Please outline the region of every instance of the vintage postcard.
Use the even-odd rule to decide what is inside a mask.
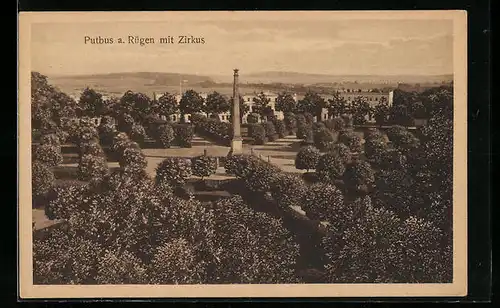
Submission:
[[[22,12],[19,16],[19,298],[99,298],[316,297],[466,296],[467,292],[466,59],[466,11],[286,11],[218,12]]]

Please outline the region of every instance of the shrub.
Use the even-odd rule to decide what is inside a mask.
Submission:
[[[346,125],[343,119],[339,117],[335,117],[335,118],[325,121],[325,123],[326,127],[333,131],[340,131],[344,129],[345,129]]]
[[[203,178],[215,174],[217,167],[215,158],[204,155],[199,156],[195,157],[192,160],[192,167],[193,175],[198,176]]]
[[[58,138],[60,142],[60,144],[63,144],[67,142],[69,138],[69,133],[61,129],[58,129],[55,134]]]
[[[275,126],[272,121],[268,121],[262,124],[265,130],[265,134],[268,141],[272,142],[276,140],[277,139]]]
[[[99,284],[144,284],[148,283],[147,270],[146,266],[138,257],[128,250],[123,251],[115,250],[106,250],[103,255],[98,258],[95,280]]]
[[[314,121],[314,117],[311,113],[307,112],[306,112],[303,114],[305,119],[306,124],[311,125],[312,125]]]
[[[54,184],[55,180],[55,176],[50,167],[43,163],[39,161],[34,161],[32,164],[32,194],[33,198],[45,197]]]
[[[156,139],[158,144],[163,148],[170,148],[171,145],[175,138],[175,134],[174,130],[171,125],[167,124],[165,124],[159,126],[156,131]]]
[[[392,144],[399,150],[406,154],[407,153],[415,150],[419,147],[420,143],[419,139],[417,138],[410,132],[406,128],[399,126],[394,126],[387,130],[387,135]]]
[[[45,208],[45,214],[49,220],[61,219],[69,219],[70,215],[75,212],[73,211],[79,210],[78,206],[83,196],[86,191],[86,187],[83,185],[72,184],[68,185],[60,186],[55,186],[50,192],[49,201]]]
[[[316,168],[316,172],[320,180],[325,182],[329,182],[333,183],[336,180],[341,179],[345,171],[345,167],[344,162],[338,155],[332,153],[328,153],[321,156],[318,161]]]
[[[133,124],[130,130],[129,135],[130,135],[130,139],[139,144],[143,144],[146,137],[146,132],[143,126],[139,124]]]
[[[325,126],[314,131],[313,138],[315,147],[319,149],[319,150],[323,150],[327,149],[328,145],[333,142],[335,138],[334,137],[333,133],[326,128]]]
[[[337,156],[341,159],[344,164],[350,163],[352,159],[351,153],[349,148],[345,145],[341,143],[334,143],[332,142],[327,145],[327,147],[326,151],[333,154]]]
[[[401,240],[399,235],[400,221],[395,214],[382,208],[374,208],[371,204],[369,196],[355,201],[351,207],[357,211],[350,219],[339,219],[337,228],[333,228],[323,240],[323,244],[328,261],[325,267],[326,280],[331,283],[393,283],[400,282],[398,278],[401,264]]]
[[[283,138],[288,135],[287,130],[287,129],[283,120],[275,120],[274,123],[276,130],[277,133],[279,138]]]
[[[298,124],[297,127],[297,131],[296,136],[298,139],[302,139],[305,141],[313,141],[313,130],[311,126],[306,124]]]
[[[52,134],[46,134],[41,136],[40,141],[41,144],[44,145],[51,145],[57,147],[59,147],[61,144],[59,137],[54,133],[50,133]]]
[[[340,190],[334,185],[326,183],[315,183],[309,187],[302,200],[302,208],[311,219],[325,221],[335,224],[346,219],[350,212],[345,210],[343,196]]]
[[[156,171],[156,182],[165,182],[170,184],[174,186],[183,185],[187,179],[191,176],[192,172],[191,165],[190,161],[186,159],[170,157],[165,159],[157,166]]]
[[[177,124],[174,126],[175,136],[175,142],[181,147],[186,148],[190,148],[192,147],[193,131],[193,127],[189,124]]]
[[[117,129],[122,132],[129,133],[131,130],[134,124],[134,120],[132,116],[129,114],[122,114],[119,118],[117,122]]]
[[[269,192],[274,183],[275,177],[280,171],[277,167],[269,163],[259,160],[258,163],[254,164],[252,170],[243,178],[246,188],[253,192]]]
[[[232,155],[227,157],[224,166],[226,173],[229,174],[234,175],[239,178],[243,178],[248,176],[252,172],[256,169],[256,165],[262,162],[257,157],[250,155]]]
[[[77,175],[78,179],[84,181],[88,181],[92,179],[100,179],[104,177],[109,172],[108,168],[107,163],[104,157],[95,156],[91,155],[85,155],[81,157],[78,167]]]
[[[316,122],[312,123],[312,128],[314,133],[316,133],[318,131],[322,130],[327,129],[324,123],[322,122]]]
[[[296,156],[295,163],[295,167],[302,170],[305,169],[307,170],[315,168],[318,162],[320,155],[321,155],[318,149],[314,147],[310,146],[305,146],[307,147],[302,147],[299,151]]]
[[[256,145],[260,145],[265,144],[266,140],[266,132],[264,126],[263,126],[259,124],[252,124],[249,128],[249,129],[251,132],[251,136],[254,140],[254,144]]]
[[[294,134],[296,129],[297,129],[297,121],[295,116],[296,115],[290,112],[289,113],[285,113],[284,118],[284,123],[286,128],[287,134],[288,135],[292,135]]]
[[[96,128],[92,126],[88,126],[83,123],[79,123],[75,128],[70,134],[70,137],[73,142],[78,145],[89,142],[98,140],[99,136],[98,132]]]
[[[63,162],[63,157],[61,153],[61,149],[59,146],[49,145],[41,145],[36,147],[34,155],[33,160],[36,160],[50,167],[53,167],[58,165]]]
[[[196,257],[196,252],[192,244],[184,239],[174,239],[156,248],[154,256],[151,263],[150,274],[152,284],[186,284],[203,283],[206,278],[206,271],[202,262],[199,262]]]
[[[368,162],[360,160],[355,160],[355,161],[347,165],[343,178],[344,182],[349,189],[358,190],[362,188],[361,186],[367,186],[373,183],[375,179],[373,170]]]
[[[371,138],[365,141],[364,148],[365,154],[368,159],[379,165],[381,164],[384,157],[384,156],[388,150],[388,146],[386,142],[381,138]]]
[[[292,234],[285,228],[280,220],[263,213],[253,211],[243,201],[240,196],[218,200],[214,205],[216,216],[214,250],[218,252],[216,256],[219,261],[212,264],[216,266],[210,280],[214,283],[292,283],[296,282],[295,275],[295,269],[299,255],[299,246],[293,239]]]
[[[102,157],[106,157],[103,150],[99,143],[95,142],[88,142],[90,143],[85,143],[80,145],[80,156],[89,155]]]
[[[248,113],[247,119],[247,123],[252,124],[258,123],[259,119],[259,118],[258,114],[254,113],[250,113],[249,115]]]
[[[361,152],[362,148],[361,139],[356,133],[351,130],[343,130],[345,131],[341,131],[339,135],[338,140],[339,143],[343,143],[345,145],[349,148],[351,152],[357,153]]]
[[[373,140],[381,140],[385,141],[385,137],[381,131],[375,128],[374,128],[367,130],[364,134],[364,138],[366,141]]]
[[[138,173],[143,170],[147,167],[147,162],[146,158],[144,154],[140,149],[132,148],[128,148],[124,150],[124,151],[119,161],[120,166],[126,173],[130,174],[134,174]]]
[[[353,117],[349,115],[342,115],[340,118],[342,119],[345,128],[352,128],[353,126]]]
[[[98,132],[100,143],[104,146],[109,146],[113,143],[113,139],[117,132],[115,127],[114,124],[107,124],[109,123],[104,124],[101,120],[100,126],[98,128]]]
[[[307,190],[307,186],[300,176],[295,174],[285,173],[278,173],[275,179],[271,188],[271,192],[278,205],[281,209],[285,209],[291,206],[301,206],[301,200],[305,194]]]

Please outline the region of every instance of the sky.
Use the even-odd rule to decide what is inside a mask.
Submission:
[[[433,75],[453,73],[453,24],[451,20],[321,20],[294,20],[290,19],[272,20],[236,20],[226,19],[200,21],[192,20],[176,20],[161,22],[136,22],[40,23],[31,25],[31,65],[33,70],[49,76],[95,74],[118,72],[163,72],[193,74],[208,76],[232,74],[232,68],[239,68],[241,72],[252,73],[267,71],[284,71],[321,74],[346,75]],[[84,43],[84,36],[97,37],[125,38],[129,35],[154,38],[157,43],[144,46],[127,44],[96,45]],[[158,39],[168,36],[188,35],[204,38],[206,44],[159,44]]]

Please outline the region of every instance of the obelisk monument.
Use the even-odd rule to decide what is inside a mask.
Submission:
[[[238,69],[234,69],[233,92],[232,120],[233,128],[233,137],[231,143],[231,154],[235,155],[242,153],[242,143],[241,130],[240,115],[240,111],[238,83]]]

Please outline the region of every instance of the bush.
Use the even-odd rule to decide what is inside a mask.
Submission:
[[[175,141],[180,147],[187,148],[191,148],[192,146],[192,141],[194,132],[193,131],[193,127],[189,124],[177,124],[174,126],[175,136]]]
[[[333,131],[340,131],[344,129],[345,129],[346,125],[343,119],[339,117],[335,117],[335,118],[325,121],[325,123],[326,127]]]
[[[47,194],[54,184],[55,180],[54,174],[50,167],[43,163],[39,161],[34,161],[32,164],[32,195],[34,199],[37,198],[46,196]]]
[[[318,161],[316,168],[316,172],[320,180],[326,182],[334,183],[335,180],[339,180],[343,175],[345,171],[345,167],[344,162],[338,155],[332,153],[328,153],[321,156]]]
[[[281,209],[286,209],[292,206],[301,206],[301,201],[305,194],[307,190],[307,186],[300,176],[295,174],[285,173],[278,173],[275,179],[271,188],[271,192],[278,205]]]
[[[353,117],[349,115],[342,115],[340,118],[342,119],[345,128],[352,128],[353,126]]]
[[[174,186],[183,185],[186,181],[192,174],[191,164],[190,160],[179,158],[170,157],[165,159],[157,166],[156,171],[156,183],[165,182]]]
[[[131,128],[129,133],[131,140],[138,143],[139,144],[143,144],[146,137],[146,132],[143,126],[139,124],[133,124]]]
[[[52,134],[46,134],[41,136],[40,140],[40,144],[43,145],[49,145],[57,147],[59,147],[61,144],[59,137],[54,133],[50,133]]]
[[[199,156],[195,157],[192,160],[192,169],[193,175],[198,176],[203,178],[215,174],[217,167],[215,158],[204,155]]]
[[[342,143],[345,145],[349,148],[351,152],[358,153],[362,151],[362,148],[361,139],[356,133],[351,130],[345,130],[340,132],[338,139],[338,143]]]
[[[334,143],[332,142],[328,144],[326,151],[337,156],[341,159],[344,164],[347,164],[351,162],[352,158],[350,149],[345,145],[341,143]]]
[[[145,264],[133,253],[127,250],[123,251],[115,250],[106,250],[103,255],[98,258],[95,280],[97,284],[144,284],[148,283],[147,268]]]
[[[103,150],[99,143],[95,142],[88,142],[90,143],[85,143],[80,145],[80,156],[89,155],[102,157],[106,157]]]
[[[275,126],[272,121],[268,121],[264,123],[263,124],[263,128],[264,126],[266,136],[268,141],[272,142],[276,140],[277,139],[277,135],[276,131]]]
[[[135,174],[140,172],[147,167],[147,162],[146,158],[144,154],[140,149],[132,148],[128,148],[124,150],[124,151],[119,161],[120,166],[126,173],[131,174]]]
[[[258,163],[254,164],[252,169],[244,178],[245,187],[252,192],[269,192],[274,183],[276,176],[280,171],[279,168],[269,163],[259,160]]]
[[[98,128],[98,132],[100,143],[104,146],[108,146],[112,145],[114,136],[116,135],[117,131],[114,125],[115,124],[105,124],[101,121],[100,125]]]
[[[394,126],[387,130],[387,135],[392,144],[399,150],[405,154],[414,151],[419,147],[420,143],[419,139],[417,138],[410,132],[406,128],[399,126]]]
[[[385,137],[380,130],[372,128],[372,129],[367,130],[364,134],[364,138],[366,141],[373,140],[381,140],[385,141]]]
[[[63,144],[67,142],[69,138],[69,133],[61,129],[58,129],[55,134],[58,138],[60,142],[60,144]]]
[[[250,113],[249,115],[248,113],[247,119],[247,123],[252,124],[258,123],[259,122],[259,118],[258,114],[254,113]]]
[[[298,139],[302,139],[305,141],[313,141],[313,130],[311,126],[306,124],[298,124],[297,127],[297,131],[296,136]]]
[[[247,177],[251,172],[256,169],[257,164],[261,163],[260,159],[254,156],[250,155],[232,155],[227,157],[224,166],[226,173],[241,178]]]
[[[45,214],[49,220],[61,219],[69,219],[70,215],[77,210],[81,210],[78,207],[80,201],[87,190],[85,185],[71,184],[70,185],[58,186],[53,187],[49,194],[49,201],[45,208]]]
[[[306,124],[311,125],[312,125],[314,121],[314,117],[311,113],[307,112],[306,112],[303,114],[305,119]]]
[[[61,149],[59,146],[47,145],[40,145],[36,147],[33,159],[34,160],[38,161],[50,167],[53,167],[58,165],[63,162],[63,157],[61,153]]]
[[[132,116],[128,114],[124,114],[120,116],[117,122],[117,129],[121,132],[129,133],[131,130],[134,124],[134,120]]]
[[[175,134],[174,130],[171,125],[167,124],[165,124],[159,126],[156,131],[156,140],[159,145],[163,148],[170,148],[171,145],[175,138]]]
[[[384,158],[387,154],[387,152],[389,149],[387,143],[381,138],[371,138],[367,140],[366,141],[364,145],[365,154],[368,159],[378,165],[382,165]]]
[[[305,146],[307,147],[302,147],[297,154],[295,161],[295,167],[302,170],[305,169],[307,170],[315,168],[318,162],[320,155],[321,155],[318,149],[314,147],[310,146]]]
[[[288,135],[286,127],[284,121],[280,120],[276,120],[275,122],[274,120],[274,125],[279,138],[283,138]]]
[[[95,156],[91,155],[85,155],[81,157],[78,167],[77,175],[78,179],[84,181],[88,181],[92,179],[102,179],[109,172],[108,168],[107,163],[104,157]]]
[[[350,212],[345,210],[343,196],[340,190],[334,185],[326,183],[315,183],[309,187],[302,200],[302,208],[308,217],[315,220],[327,221],[335,225],[345,219],[346,219]]]
[[[349,189],[356,190],[362,189],[362,187],[370,185],[374,182],[375,179],[373,170],[368,162],[360,160],[355,160],[355,161],[347,165],[343,178],[344,182]]]
[[[251,136],[254,140],[253,144],[254,143],[256,145],[260,145],[265,144],[266,140],[266,132],[264,126],[263,126],[259,124],[251,124],[253,125],[249,126],[249,131],[251,132]]]
[[[97,130],[95,127],[86,125],[84,121],[74,127],[70,133],[70,137],[71,141],[77,145],[90,142],[92,141],[96,141],[99,139],[99,135]]]
[[[333,133],[326,128],[325,126],[314,131],[313,138],[315,147],[322,151],[327,149],[328,145],[333,142],[335,138],[334,137]]]
[[[289,113],[285,113],[284,118],[284,123],[286,128],[287,134],[288,135],[293,135],[295,132],[297,128],[297,121],[295,116],[296,115],[290,112]]]
[[[315,122],[313,123],[312,124],[312,128],[314,133],[318,132],[316,131],[320,131],[322,130],[327,129],[324,123],[322,122]]]

